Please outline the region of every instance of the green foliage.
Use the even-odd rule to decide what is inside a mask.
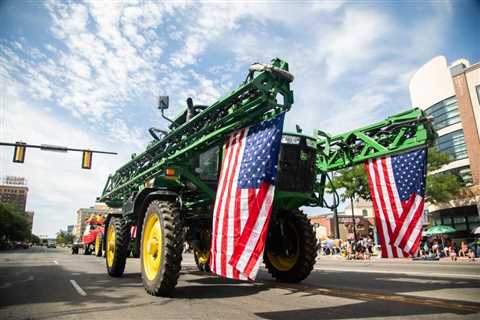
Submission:
[[[31,227],[29,222],[24,212],[20,210],[15,206],[10,204],[0,203],[0,240],[5,240],[22,241],[30,239],[31,235]]]
[[[464,186],[464,184],[460,177],[450,172],[444,172],[440,173],[427,175],[426,188],[426,201],[432,203],[446,202],[453,199],[457,196]],[[434,146],[428,150],[428,173],[437,170],[451,161],[448,154],[439,152]]]
[[[426,183],[426,201],[431,203],[435,203],[444,202],[454,199],[461,189],[462,189],[463,185],[459,178],[455,175],[451,173],[441,173],[433,175],[428,175]]]
[[[36,245],[40,245],[41,241],[41,239],[37,236],[33,234],[31,236],[31,242]]]
[[[328,189],[332,191],[332,184],[337,189],[343,189],[344,191],[341,196],[342,201],[353,198],[361,197],[365,199],[370,199],[370,196],[368,182],[368,178],[363,166],[364,165],[356,165],[355,167],[340,170],[336,172],[336,174],[332,180],[332,182],[328,185]]]
[[[62,244],[72,244],[74,240],[74,236],[73,234],[63,230],[60,230],[57,234],[56,241],[57,243]]]
[[[428,166],[427,168],[429,172],[434,171],[439,169],[444,165],[448,164],[451,161],[448,155],[437,150],[436,147],[430,147],[428,151]]]

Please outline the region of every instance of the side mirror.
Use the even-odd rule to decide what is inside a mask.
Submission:
[[[159,96],[158,105],[158,109],[163,110],[161,111],[168,109],[169,105],[169,96]]]

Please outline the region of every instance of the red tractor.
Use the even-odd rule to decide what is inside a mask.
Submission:
[[[93,251],[96,256],[101,257],[103,256],[103,249],[102,245],[104,232],[104,219],[103,215],[96,215],[92,214],[89,218],[86,219],[86,227],[81,239],[80,243],[72,247],[72,254],[78,254],[79,248],[83,247],[85,255],[90,255]]]

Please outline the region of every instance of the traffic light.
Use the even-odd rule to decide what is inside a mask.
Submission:
[[[13,162],[18,163],[24,163],[26,148],[26,144],[22,142],[16,142],[14,152]]]
[[[90,151],[84,150],[82,156],[82,169],[91,169],[92,159],[92,151]]]

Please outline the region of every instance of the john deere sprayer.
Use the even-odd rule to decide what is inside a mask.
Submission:
[[[235,131],[275,117],[290,110],[294,101],[290,85],[294,78],[284,60],[273,59],[271,65],[255,64],[251,66],[245,81],[234,91],[209,106],[197,105],[189,98],[184,112],[170,120],[168,129],[149,128],[153,139],[144,152],[134,157],[110,176],[99,200],[112,207],[121,208],[121,213],[109,215],[106,220],[104,244],[108,274],[114,277],[122,276],[128,256],[140,257],[142,279],[146,291],[154,295],[170,295],[177,284],[185,241],[193,249],[196,263],[200,270],[208,272],[213,210],[226,137]],[[299,209],[304,206],[320,207],[324,205],[324,189],[329,172],[359,164],[369,159],[388,155],[426,146],[434,136],[430,125],[421,110],[413,109],[375,124],[335,136],[328,135],[319,130],[312,136],[302,134],[300,130],[294,133],[284,132],[278,158],[278,169],[273,203],[263,258],[267,269],[278,281],[299,282],[306,278],[313,269],[317,252],[316,237],[307,216]],[[168,107],[168,97],[160,97],[159,104],[162,114]]]

